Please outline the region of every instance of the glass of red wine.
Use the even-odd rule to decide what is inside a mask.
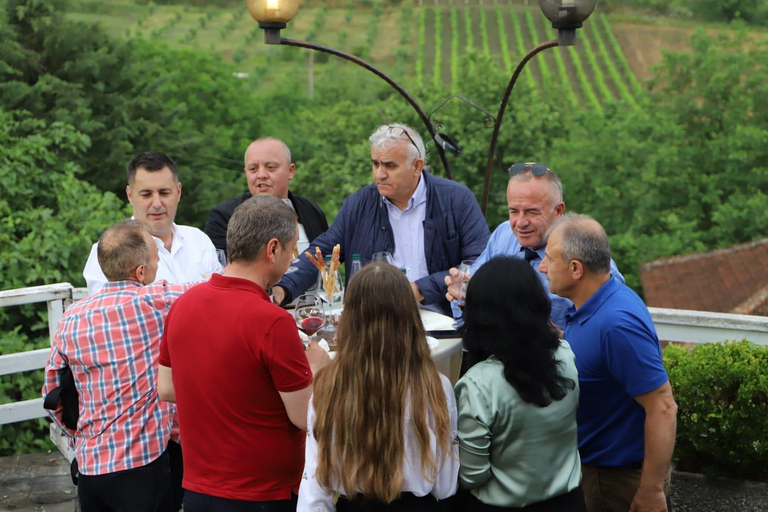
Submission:
[[[309,294],[298,296],[294,310],[294,316],[298,329],[305,333],[311,339],[314,334],[322,328],[325,323],[326,318],[321,299],[315,295]]]

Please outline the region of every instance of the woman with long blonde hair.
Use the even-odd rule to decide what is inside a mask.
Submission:
[[[395,266],[374,262],[356,273],[347,290],[345,307],[337,333],[339,349],[334,360],[316,376],[313,396],[309,408],[305,468],[300,488],[298,510],[309,512],[403,510],[425,511],[440,510],[439,500],[453,495],[457,490],[458,462],[456,401],[449,379],[439,374],[431,357],[422,322],[407,278]],[[332,500],[336,494],[340,495],[335,507]]]

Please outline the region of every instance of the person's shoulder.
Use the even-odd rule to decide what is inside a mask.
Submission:
[[[252,196],[250,192],[249,192],[226,200],[220,203],[213,208],[212,211],[224,211],[229,212],[233,212],[235,208],[244,202]]]
[[[177,224],[175,228],[175,234],[179,236],[186,241],[193,241],[197,243],[212,244],[210,237],[201,230],[193,226],[179,225]]]
[[[296,194],[291,193],[290,196],[291,201],[297,204],[302,204],[313,208],[319,210],[321,210],[318,204],[310,199]]]
[[[494,357],[489,357],[488,359],[478,362],[470,368],[460,380],[471,382],[475,387],[482,388],[486,388],[493,387],[491,383],[498,381],[500,379],[505,380],[503,374],[504,368],[503,363]]]
[[[469,194],[474,196],[469,188],[465,185],[456,181],[436,176],[428,172],[424,172],[428,184],[433,187],[450,193],[459,194]]]
[[[378,205],[381,197],[375,184],[369,184],[357,190],[345,198],[343,202],[347,208],[361,206]],[[355,212],[353,213],[357,214],[360,212]]]

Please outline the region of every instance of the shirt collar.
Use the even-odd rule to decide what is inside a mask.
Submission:
[[[220,288],[238,289],[255,293],[261,298],[269,302],[269,296],[263,287],[252,281],[241,278],[226,276],[221,274],[213,273],[208,282],[213,286]]]
[[[609,278],[607,282],[602,285],[578,310],[572,305],[568,310],[567,316],[572,320],[578,321],[581,325],[594,316],[604,303],[619,289],[620,283],[615,279]]]
[[[402,212],[404,213],[426,202],[426,186],[422,171],[419,178],[419,182],[415,191],[409,200],[406,208]],[[389,208],[397,208],[389,199],[381,196],[385,203]]]

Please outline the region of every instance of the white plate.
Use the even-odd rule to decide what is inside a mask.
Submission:
[[[439,341],[435,338],[430,336],[426,336],[426,339],[428,343],[430,350],[434,350],[439,347]]]

